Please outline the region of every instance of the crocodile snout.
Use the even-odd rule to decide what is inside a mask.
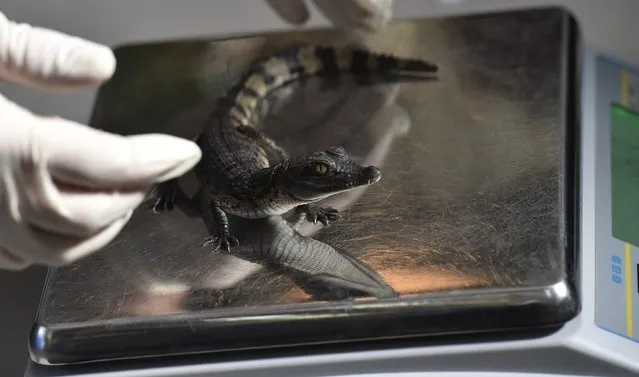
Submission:
[[[382,176],[381,170],[377,167],[373,166],[369,166],[364,169],[363,174],[364,176],[367,180],[368,184],[372,184],[378,182],[381,178],[381,174]]]

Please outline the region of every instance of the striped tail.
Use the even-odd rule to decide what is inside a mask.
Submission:
[[[405,74],[416,73],[435,74],[438,69],[437,65],[426,61],[408,58],[402,58],[386,54],[379,54],[364,49],[349,47],[329,47],[310,45],[306,45],[284,49],[264,59],[255,62],[248,73],[231,96],[231,118],[235,126],[250,126],[256,115],[260,102],[276,89],[300,78],[311,76],[333,76],[342,73],[349,73],[359,76],[364,75],[371,76],[377,74]],[[264,114],[263,103],[258,112]]]

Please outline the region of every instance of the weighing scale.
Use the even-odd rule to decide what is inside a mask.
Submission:
[[[634,197],[639,153],[639,57],[617,52],[633,39],[612,41],[620,27],[633,27],[631,15],[608,26],[609,35],[593,35],[591,2],[562,1],[579,19],[559,8],[546,8],[538,1],[480,1],[432,2],[403,0],[396,3],[397,31],[411,28],[410,20],[437,19],[455,23],[456,35],[442,34],[444,41],[464,39],[467,46],[481,46],[476,22],[506,14],[545,16],[539,20],[555,19],[555,29],[541,20],[539,30],[554,30],[556,59],[534,60],[541,55],[518,56],[519,66],[502,68],[537,77],[522,67],[543,67],[544,61],[554,61],[555,82],[549,87],[529,79],[535,91],[520,91],[505,79],[473,67],[484,64],[496,68],[507,59],[481,60],[486,51],[459,48],[447,56],[437,43],[422,48],[442,67],[440,82],[425,90],[403,83],[398,97],[389,91],[363,91],[367,104],[397,98],[397,107],[365,119],[361,124],[402,124],[405,114],[413,120],[409,130],[362,128],[367,143],[351,147],[385,166],[404,166],[397,156],[409,154],[411,145],[423,152],[413,166],[435,161],[448,169],[448,176],[425,176],[415,187],[437,186],[435,178],[446,181],[452,176],[476,178],[469,191],[443,184],[432,197],[438,205],[424,204],[384,217],[384,212],[363,217],[374,207],[356,205],[369,197],[380,203],[395,198],[391,168],[385,192],[371,190],[350,202],[354,224],[378,224],[394,231],[387,239],[373,242],[344,233],[316,231],[320,240],[361,249],[360,257],[369,263],[386,258],[392,245],[403,256],[419,224],[445,224],[443,218],[458,221],[456,237],[445,238],[433,228],[427,228],[443,247],[430,249],[427,260],[448,272],[440,276],[433,270],[401,280],[386,269],[382,276],[402,291],[399,298],[333,302],[310,302],[285,279],[265,274],[253,262],[205,259],[214,257],[183,245],[196,245],[201,234],[163,239],[180,227],[169,221],[152,229],[155,247],[142,247],[124,233],[120,242],[74,266],[51,270],[29,343],[31,358],[25,376],[349,376],[639,376],[639,245],[634,227],[638,204]],[[201,59],[223,56],[227,72],[245,63],[233,51],[255,51],[255,37],[264,45],[291,29],[262,4],[249,0],[229,2],[193,1],[186,5],[168,1],[139,1],[117,4],[94,1],[41,3],[15,0],[2,6],[8,17],[57,29],[118,47],[119,62],[143,60],[152,50],[136,55],[136,48],[151,42],[173,43],[204,37],[216,52]],[[94,92],[41,101],[44,97],[12,88],[2,93],[37,112],[50,112],[98,126],[111,122],[110,107],[127,80],[114,78],[114,82]],[[436,101],[455,79],[461,94],[484,89],[490,98],[466,102],[463,122],[445,106],[419,115],[411,101]],[[535,44],[535,33],[520,33],[515,43],[503,37],[503,52]],[[458,159],[440,158],[448,152],[418,143],[417,135],[434,138],[448,150],[459,149]],[[454,162],[466,158],[492,162],[493,169],[462,169]],[[429,134],[421,119],[431,119],[433,125],[446,121],[460,130]],[[486,231],[487,240],[478,253],[459,239]],[[311,34],[288,34],[291,40],[305,39],[328,23],[316,15],[306,27]],[[504,96],[521,105],[536,104],[502,118]],[[418,54],[418,48],[381,40],[374,45]],[[230,272],[240,269],[252,277],[251,296],[245,296],[247,284]],[[274,296],[262,289],[276,285],[288,293]],[[172,297],[188,290],[176,300],[144,301],[143,297]],[[523,132],[528,136],[510,149],[507,142]],[[496,40],[511,33],[505,29],[489,35]],[[409,288],[422,280],[430,282],[429,288]],[[455,148],[463,134],[475,139]],[[183,124],[197,123],[197,113],[182,120]],[[414,29],[439,33],[440,25]],[[470,126],[495,127],[492,132],[476,131]],[[375,243],[385,246],[377,255],[369,251]],[[554,102],[539,100],[539,92],[558,100]],[[476,219],[469,220],[472,208],[481,208]],[[495,208],[492,217],[482,217],[489,207]],[[465,68],[452,75],[454,63]],[[399,225],[414,224],[410,233]],[[631,12],[632,2],[619,2]],[[215,264],[218,274],[205,273]],[[577,25],[583,30],[585,42],[580,39]],[[124,125],[111,131],[127,133]],[[221,262],[227,274],[219,278]],[[400,139],[413,131],[413,140]],[[468,268],[474,259],[481,268]],[[222,309],[210,303],[225,301]],[[415,198],[409,189],[402,197]],[[467,23],[459,17],[475,16]],[[503,260],[504,254],[520,261]],[[494,238],[499,231],[510,236]]]

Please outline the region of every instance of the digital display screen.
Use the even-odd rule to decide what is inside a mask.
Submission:
[[[635,246],[639,246],[639,132],[639,113],[614,103],[611,107],[611,173],[612,231],[613,237]]]

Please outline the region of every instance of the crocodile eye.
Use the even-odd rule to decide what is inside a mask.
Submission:
[[[319,175],[324,175],[328,173],[329,171],[329,167],[327,164],[321,163],[314,163],[312,166],[312,170],[314,174]]]

